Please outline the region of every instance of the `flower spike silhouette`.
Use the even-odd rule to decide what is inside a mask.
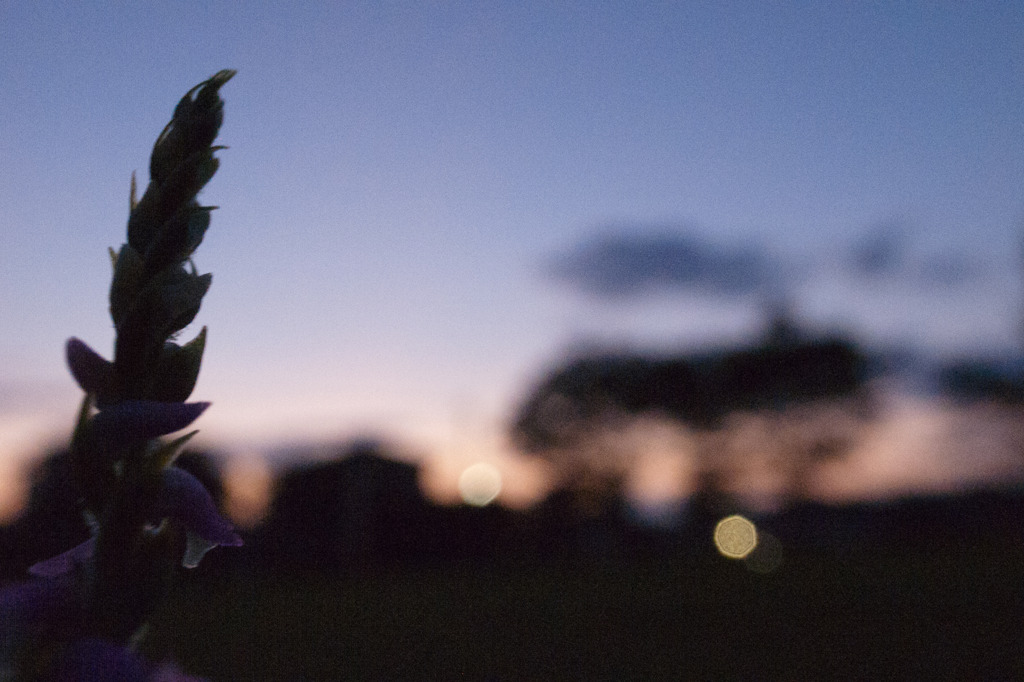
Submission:
[[[10,670],[15,679],[64,679],[195,680],[170,667],[154,667],[128,648],[161,600],[179,564],[193,568],[205,552],[216,545],[237,546],[243,543],[198,479],[173,464],[179,450],[194,432],[165,443],[159,438],[189,427],[209,406],[209,402],[186,402],[195,388],[206,340],[206,327],[183,346],[171,340],[196,318],[213,276],[198,273],[191,258],[209,229],[213,207],[200,205],[196,197],[218,169],[216,138],[223,120],[223,102],[218,92],[236,73],[225,69],[191,89],[177,104],[171,120],[157,138],[150,159],[148,184],[140,199],[132,175],[126,243],[110,254],[113,264],[109,311],[116,331],[112,360],[106,359],[78,338],[69,338],[65,350],[68,369],[85,394],[70,444],[71,467],[93,534],[86,542],[29,568],[35,579],[0,590],[0,679]]]

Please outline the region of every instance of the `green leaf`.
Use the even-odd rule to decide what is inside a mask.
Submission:
[[[95,515],[102,509],[113,484],[113,473],[108,460],[90,447],[90,420],[93,404],[93,396],[86,394],[81,402],[69,449],[73,476],[85,501],[86,510]]]
[[[162,215],[162,190],[160,185],[150,182],[142,196],[130,213],[127,228],[128,243],[139,253],[145,253],[148,249],[150,244],[155,237],[160,226],[167,217]]]
[[[164,269],[146,283],[129,317],[130,326],[137,332],[145,331],[145,336],[152,341],[158,341],[161,348],[169,336],[187,326],[198,313],[202,300],[212,281],[212,274],[201,275],[186,271],[183,266]],[[119,338],[126,331],[119,327]]]
[[[188,224],[188,229],[187,242],[185,252],[186,256],[191,255],[198,247],[201,243],[210,224],[212,211],[217,209],[217,206],[197,206],[192,210]]]
[[[168,266],[178,265],[183,262],[186,256],[189,223],[191,219],[195,202],[191,201],[180,209],[161,225],[144,256],[145,264],[145,277],[151,277]]]
[[[145,277],[151,277],[166,267],[183,263],[193,253],[200,244],[210,224],[210,214],[214,207],[199,206],[194,200],[164,223],[145,256]]]
[[[182,133],[179,127],[175,125],[175,121],[173,118],[165,127],[155,142],[150,161],[150,176],[152,182],[163,182],[178,164],[185,153],[181,140]],[[180,109],[185,100],[178,104]]]
[[[153,384],[150,390],[149,399],[170,402],[184,402],[191,395],[197,381],[206,339],[207,330],[204,326],[195,339],[182,346],[169,342],[165,344],[154,372]]]
[[[173,464],[180,453],[185,444],[200,431],[194,430],[167,443],[161,443],[159,447],[152,453],[151,458],[153,468],[157,471],[161,471],[165,468]]]
[[[183,266],[165,269],[146,282],[125,315],[117,322],[117,337],[115,341],[115,369],[124,380],[125,398],[145,399],[152,384],[152,372],[169,337],[189,324],[198,314],[202,300],[212,281],[212,274],[200,275],[186,271]]]
[[[219,168],[219,159],[213,156],[213,150],[211,149],[208,156],[200,160],[197,166],[199,189],[207,184]]]
[[[162,294],[162,300],[170,316],[169,330],[168,334],[176,332],[182,329],[192,322],[200,310],[201,302],[212,282],[212,274],[207,273],[203,275],[188,274],[188,279],[176,286],[165,288]]]
[[[110,310],[115,326],[120,326],[125,317],[129,313],[137,298],[142,284],[143,269],[144,265],[141,256],[129,244],[124,244],[115,259],[114,266],[114,273],[109,296],[110,302]]]

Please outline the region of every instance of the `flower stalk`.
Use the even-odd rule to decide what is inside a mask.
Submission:
[[[87,542],[30,568],[39,585],[0,592],[0,616],[54,612],[25,607],[26,595],[64,602],[62,628],[31,621],[35,616],[25,616],[21,635],[60,632],[57,642],[29,642],[16,667],[27,678],[37,679],[41,659],[57,671],[73,653],[77,666],[84,652],[101,652],[110,659],[110,647],[128,647],[164,597],[179,564],[194,566],[205,551],[217,545],[241,545],[241,539],[218,511],[209,493],[195,477],[174,465],[175,456],[195,431],[165,443],[160,437],[188,428],[210,404],[188,401],[197,381],[206,339],[205,327],[190,341],[179,346],[173,339],[195,319],[213,276],[199,273],[191,259],[210,225],[213,206],[201,206],[196,197],[218,169],[215,141],[223,120],[223,103],[218,91],[236,72],[224,69],[192,89],[179,101],[171,120],[156,139],[150,162],[150,180],[141,198],[136,197],[136,180],[132,177],[126,243],[111,253],[113,268],[109,310],[116,332],[113,360],[107,360],[76,337],[68,341],[65,354],[71,374],[85,393],[70,443],[72,471],[93,536]],[[124,659],[141,671],[146,667],[132,655]]]

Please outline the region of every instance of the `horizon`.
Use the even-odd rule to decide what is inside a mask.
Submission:
[[[616,432],[629,449],[624,494],[636,509],[654,515],[692,496],[695,471],[694,437],[720,437],[740,460],[738,476],[725,490],[748,512],[775,512],[799,500],[835,504],[886,502],[922,495],[954,495],[1024,483],[1024,407],[983,400],[962,402],[928,388],[919,365],[917,377],[884,374],[871,380],[879,409],[863,426],[849,450],[834,460],[815,465],[807,494],[788,502],[782,495],[785,482],[770,472],[771,455],[766,461],[763,440],[750,440],[752,432],[770,435],[779,416],[769,412],[737,412],[720,431],[704,431],[658,415],[637,415]],[[420,490],[437,504],[472,504],[460,490],[460,476],[476,465],[492,467],[500,474],[500,490],[492,501],[517,510],[535,505],[557,486],[559,478],[549,464],[510,445],[506,425],[495,425],[492,431],[471,434],[454,424],[447,441],[434,445],[380,429],[292,439],[271,437],[262,442],[236,441],[203,428],[189,449],[213,456],[225,481],[227,507],[242,525],[261,515],[271,500],[274,482],[289,469],[339,460],[358,443],[379,443],[382,455],[417,467]],[[0,423],[0,439],[9,456],[0,487],[0,520],[8,522],[18,515],[28,492],[28,474],[48,455],[67,447],[67,438],[52,430],[42,439],[39,426],[20,434],[8,423]],[[49,422],[68,420],[54,412]]]

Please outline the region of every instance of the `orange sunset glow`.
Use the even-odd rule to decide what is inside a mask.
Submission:
[[[810,498],[834,502],[890,499],[907,494],[948,492],[1024,480],[1024,415],[1019,408],[992,404],[960,407],[935,399],[890,392],[880,413],[868,422],[849,453],[835,461],[824,462],[813,475],[808,490]],[[496,501],[519,510],[539,502],[556,480],[550,466],[516,452],[499,434],[488,435],[485,428],[476,441],[463,437],[453,450],[442,433],[434,442],[436,449],[410,447],[403,456],[421,467],[420,484],[427,496],[443,504],[459,504],[466,500],[459,481],[475,467],[486,466],[476,485],[490,486],[491,476],[500,476]],[[699,445],[708,435],[667,420],[639,418],[615,433],[615,448],[629,454],[627,494],[642,503],[662,503],[681,499],[692,492]],[[772,418],[735,419],[733,428],[714,438],[727,438],[733,455],[729,491],[755,509],[777,507],[785,482],[773,464]],[[14,518],[26,500],[29,471],[47,444],[60,446],[52,435],[57,414],[8,420],[0,424],[0,442],[8,456],[0,460],[0,509],[7,520]],[[215,451],[226,453],[223,470],[227,511],[240,526],[249,527],[263,519],[273,488],[275,469],[268,457],[274,448],[234,450],[209,440]],[[330,441],[309,449],[312,457],[330,456]],[[210,411],[211,431],[217,432],[216,411]]]

